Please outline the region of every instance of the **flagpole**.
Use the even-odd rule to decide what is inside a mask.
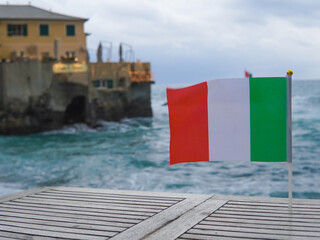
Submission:
[[[292,209],[292,79],[293,71],[288,69],[287,74],[287,152],[288,172],[288,204],[289,210],[291,213]]]

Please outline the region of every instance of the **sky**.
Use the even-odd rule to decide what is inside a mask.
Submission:
[[[183,84],[201,82],[218,78],[231,78],[244,77],[245,68],[257,77],[285,76],[287,70],[291,69],[294,73],[293,80],[315,80],[320,79],[320,1],[316,0],[150,0],[58,0],[51,1],[45,0],[10,0],[6,1],[0,0],[1,4],[31,4],[38,7],[55,12],[89,19],[85,24],[85,32],[90,34],[87,38],[87,46],[90,51],[91,59],[95,60],[96,50],[100,41],[106,49],[112,41],[112,61],[119,61],[118,49],[120,42],[130,45],[134,51],[135,60],[140,60],[144,62],[151,62],[151,67],[157,84]]]

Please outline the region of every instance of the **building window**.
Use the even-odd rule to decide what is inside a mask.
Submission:
[[[76,56],[76,52],[74,51],[66,51],[65,53],[67,58],[75,58]]]
[[[93,85],[98,88],[102,88],[113,89],[114,87],[114,83],[113,79],[98,79],[93,81]]]
[[[49,36],[49,25],[47,24],[40,24],[39,27],[40,36]]]
[[[100,80],[94,80],[93,83],[94,86],[98,88],[100,87]]]
[[[27,24],[8,24],[7,27],[8,32],[8,36],[26,36],[28,35],[28,31]]]
[[[113,87],[113,80],[112,79],[108,79],[106,80],[107,84],[107,87],[108,89],[112,89]]]
[[[75,25],[66,25],[66,35],[69,36],[75,36]]]
[[[125,77],[121,77],[119,80],[118,86],[121,87],[125,87],[126,83],[126,78]]]

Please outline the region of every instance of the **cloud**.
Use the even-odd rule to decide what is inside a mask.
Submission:
[[[318,69],[320,62],[318,57],[320,36],[320,2],[315,0],[284,0],[280,1],[272,0],[141,0],[94,0],[89,2],[85,0],[58,0],[54,1],[32,0],[33,4],[56,12],[83,17],[91,19],[85,24],[85,30],[91,34],[88,38],[88,48],[96,49],[100,40],[113,41],[113,60],[117,60],[117,48],[120,41],[133,45],[137,58],[146,61],[151,61],[157,82],[191,81],[202,78],[205,80],[217,77],[242,76],[245,67],[256,75],[283,75],[288,68],[297,69],[297,78],[316,78],[320,73]],[[28,1],[12,0],[9,3],[25,3]]]

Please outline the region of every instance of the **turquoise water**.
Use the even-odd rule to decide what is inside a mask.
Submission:
[[[27,189],[45,186],[65,186],[122,189],[198,193],[230,194],[260,196],[287,197],[287,163],[244,163],[238,164],[231,162],[206,162],[169,165],[169,131],[167,106],[162,106],[166,101],[165,86],[155,85],[152,88],[152,102],[154,114],[154,118],[125,119],[119,123],[107,122],[102,122],[102,127],[97,129],[90,129],[84,125],[75,125],[67,127],[61,130],[20,137],[0,137],[0,196]],[[320,81],[300,81],[293,83],[293,196],[301,198],[320,198]]]

